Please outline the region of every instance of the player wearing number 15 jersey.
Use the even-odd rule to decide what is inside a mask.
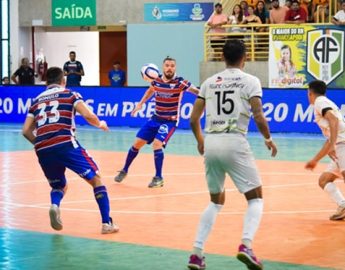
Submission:
[[[194,244],[194,249],[188,264],[189,269],[205,269],[206,265],[203,255],[204,244],[210,232],[218,214],[225,202],[224,182],[226,174],[230,176],[240,193],[245,195],[248,205],[244,220],[242,239],[237,256],[249,269],[262,270],[262,264],[255,256],[252,250],[252,242],[259,225],[262,216],[263,206],[261,182],[249,144],[245,136],[247,132],[249,121],[252,113],[259,130],[265,139],[265,143],[273,157],[278,152],[270,136],[269,128],[263,113],[261,100],[262,92],[260,82],[257,78],[242,71],[246,57],[245,46],[241,40],[228,40],[223,48],[223,53],[227,69],[209,78],[202,84],[199,96],[194,105],[191,117],[191,126],[197,141],[199,154],[204,154],[205,162],[206,178],[210,195],[211,201],[202,215]],[[201,130],[200,119],[205,108],[206,109],[205,140]]]
[[[50,220],[52,228],[60,231],[63,227],[60,215],[60,203],[67,190],[67,183],[65,175],[66,167],[78,174],[83,178],[93,187],[95,198],[99,207],[102,219],[102,233],[105,234],[117,232],[119,229],[113,222],[109,215],[110,209],[108,196],[106,188],[102,183],[96,164],[83,147],[79,144],[74,135],[74,118],[76,112],[80,113],[90,124],[103,130],[108,130],[107,123],[99,120],[97,116],[91,111],[83,101],[81,95],[64,88],[65,82],[63,71],[59,68],[53,67],[48,69],[47,74],[47,89],[40,94],[34,101],[28,112],[23,128],[23,136],[33,144],[34,144],[40,165],[52,189],[50,193],[51,199],[51,206],[49,212]]]

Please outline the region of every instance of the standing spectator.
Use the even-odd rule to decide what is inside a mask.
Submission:
[[[2,80],[2,84],[5,85],[9,85],[10,83],[9,77],[5,76],[7,77],[3,77]]]
[[[240,5],[243,11],[244,16],[248,16],[249,15],[248,10],[248,5],[247,1],[244,0],[240,2]]]
[[[111,86],[116,87],[120,87],[124,86],[126,79],[126,73],[121,68],[120,63],[119,61],[115,61],[113,64],[113,69],[109,71],[108,76],[110,83]]]
[[[232,15],[229,18],[229,24],[234,25],[239,25],[244,23],[245,17],[243,13],[242,7],[238,4],[236,4],[233,9]],[[235,27],[231,27],[231,32],[245,32],[246,30],[247,29],[243,27],[239,27],[233,26]],[[243,39],[243,35],[235,35],[237,36],[232,35],[231,38]]]
[[[20,85],[34,85],[35,83],[35,73],[33,69],[29,66],[29,59],[27,58],[22,58],[21,63],[21,65],[15,72],[11,77],[12,80],[15,84]],[[18,81],[17,79],[18,76]]]
[[[84,71],[81,62],[77,61],[76,60],[76,53],[72,50],[69,54],[70,60],[65,63],[63,68],[64,72],[64,75],[68,77],[67,78],[66,87],[73,86],[80,86],[81,76],[84,76]]]
[[[337,12],[332,19],[332,23],[336,25],[345,25],[345,0],[342,0],[341,4],[341,8],[343,8]]]
[[[285,22],[285,18],[287,13],[289,10],[290,9],[286,6],[282,6],[282,8],[279,4],[279,0],[272,0],[272,8],[270,12],[270,23],[275,24],[282,24]]]
[[[286,14],[285,19],[285,23],[296,24],[305,23],[307,19],[307,14],[304,8],[301,8],[299,2],[297,1],[293,1],[292,4],[291,8]]]
[[[226,25],[228,21],[227,16],[221,12],[223,11],[222,7],[222,4],[218,3],[214,5],[214,12],[210,17],[207,22],[207,25],[210,26],[210,33],[213,33],[217,35],[212,36],[210,42],[213,49],[216,55],[214,58],[217,59],[217,55],[218,51],[220,53],[221,49],[223,46],[225,41],[225,37],[217,34],[222,34],[226,32],[225,28],[222,28],[222,25]]]

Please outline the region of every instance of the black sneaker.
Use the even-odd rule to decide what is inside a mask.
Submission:
[[[114,180],[119,183],[122,182],[127,175],[127,174],[128,173],[123,170],[119,171],[119,172],[117,176],[115,176]]]
[[[156,177],[153,177],[151,182],[150,182],[148,186],[149,188],[153,188],[162,187],[164,185],[164,181],[163,178],[155,176]]]

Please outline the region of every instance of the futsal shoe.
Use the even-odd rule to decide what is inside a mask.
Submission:
[[[237,259],[246,265],[249,270],[262,270],[263,268],[263,267],[262,263],[258,260],[254,254],[252,249],[247,248],[244,244],[242,244],[239,246],[239,250],[237,255]]]
[[[164,182],[163,178],[156,176],[154,177],[153,177],[151,182],[149,183],[148,187],[151,188],[163,187],[164,183]]]
[[[104,234],[108,234],[115,233],[119,231],[119,227],[115,224],[113,222],[111,217],[109,223],[103,223],[102,225],[102,229],[101,233]]]
[[[127,175],[127,174],[128,173],[123,170],[119,171],[119,172],[117,176],[116,175],[114,180],[119,183],[123,181]]]
[[[336,211],[336,213],[331,216],[330,215],[330,220],[336,221],[339,220],[343,220],[345,217],[345,207],[339,206]]]
[[[62,220],[61,222],[60,215],[60,211],[59,207],[55,204],[52,204],[49,211],[50,221],[51,226],[54,230],[58,230],[58,231],[63,229]]]
[[[203,257],[201,258],[194,254],[192,254],[189,259],[189,262],[187,266],[190,269],[197,270],[201,270],[206,269],[205,257]]]

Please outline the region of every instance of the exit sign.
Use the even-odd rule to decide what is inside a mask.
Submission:
[[[89,26],[96,25],[96,0],[52,0],[52,26]]]

